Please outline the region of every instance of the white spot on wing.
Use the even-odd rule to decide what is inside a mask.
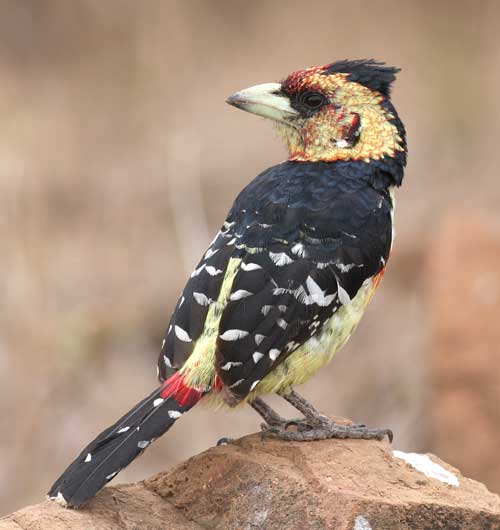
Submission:
[[[436,479],[453,486],[460,486],[459,481],[455,475],[438,464],[432,461],[428,455],[413,453],[407,453],[397,450],[393,450],[393,456],[401,459],[428,477]]]
[[[246,272],[254,271],[255,270],[261,269],[263,268],[259,265],[255,263],[242,263],[241,265],[241,269]]]
[[[261,307],[261,312],[265,317],[268,314],[272,307],[271,305],[265,305]]]
[[[259,352],[254,352],[252,356],[255,364],[261,359],[264,357],[264,354],[263,354]]]
[[[192,340],[189,335],[184,329],[177,325],[174,326],[176,337],[183,342],[191,342]]]
[[[279,349],[271,349],[269,352],[269,356],[272,361],[274,361],[277,359],[281,352]]]
[[[169,410],[168,413],[169,417],[173,419],[177,419],[181,417],[182,415],[182,413],[178,411],[173,410]]]
[[[164,339],[163,338],[161,349],[163,349],[165,345],[166,340]]]
[[[129,426],[125,426],[127,427],[120,428],[117,432],[117,434],[119,434],[127,432],[130,428]]]
[[[345,289],[341,286],[339,282],[337,282],[338,286],[338,294],[339,300],[342,305],[346,305],[350,303],[351,299],[349,295]]]
[[[235,341],[241,339],[245,337],[250,333],[247,331],[236,329],[231,329],[224,332],[224,333],[220,335],[220,339],[227,341]]]
[[[208,274],[212,276],[216,276],[222,273],[224,271],[220,269],[216,269],[214,266],[206,266],[205,269]]]
[[[205,268],[205,264],[202,264],[201,266],[193,271],[191,275],[191,278],[198,276]]]
[[[277,320],[277,325],[281,328],[285,330],[288,326],[288,324],[285,320],[280,318],[280,319]]]
[[[219,249],[212,250],[210,247],[205,254],[204,259],[209,259],[219,251]]]
[[[241,379],[237,381],[228,387],[230,388],[230,389],[235,387],[239,385],[244,382],[244,379]]]
[[[165,366],[169,368],[172,368],[172,365],[170,359],[165,355],[164,354],[163,358]]]
[[[240,366],[244,363],[240,362],[226,362],[221,368],[221,370],[227,371],[231,369],[232,367],[236,366]]]
[[[260,334],[256,334],[254,338],[255,342],[257,346],[261,344],[262,342],[266,337],[265,335]]]
[[[306,257],[306,251],[304,246],[302,243],[298,243],[294,245],[291,250],[294,254],[301,258]]]
[[[253,293],[243,289],[240,289],[231,294],[229,300],[234,301],[242,299],[252,295]]]
[[[269,256],[270,258],[276,266],[284,266],[289,264],[293,262],[293,259],[291,258],[284,252],[277,253],[269,252]]]
[[[197,303],[202,306],[208,306],[212,301],[211,299],[207,297],[204,293],[194,292],[193,291],[193,296]]]
[[[348,272],[353,268],[357,266],[353,263],[346,264],[338,262],[339,263],[335,263],[336,268],[343,273],[346,273]]]

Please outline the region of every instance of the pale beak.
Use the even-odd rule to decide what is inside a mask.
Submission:
[[[246,111],[275,121],[286,122],[291,119],[298,117],[299,113],[291,107],[289,98],[281,93],[281,85],[278,83],[265,83],[242,90],[228,97],[225,101],[231,105]]]

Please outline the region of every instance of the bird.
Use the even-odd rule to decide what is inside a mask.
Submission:
[[[48,497],[68,507],[80,507],[200,401],[232,407],[247,403],[263,418],[262,435],[300,442],[333,438],[392,439],[391,429],[371,429],[362,424],[343,425],[322,414],[294,389],[328,363],[354,332],[384,274],[392,248],[395,189],[402,184],[407,157],[406,131],[391,100],[391,87],[400,69],[372,59],[344,60],[295,71],[281,81],[259,84],[236,92],[225,100],[229,105],[272,121],[288,150],[288,159],[262,172],[239,193],[221,227],[188,280],[172,314],[158,358],[159,386],[116,422],[89,443],[49,489]],[[300,419],[288,420],[276,413],[261,397],[275,392],[303,414]]]

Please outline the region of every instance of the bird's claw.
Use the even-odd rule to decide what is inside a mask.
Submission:
[[[309,424],[305,421],[294,423],[297,427],[296,431],[287,430],[287,425],[273,425],[261,424],[262,437],[271,436],[290,441],[308,441],[329,439],[333,438],[346,439],[371,439],[382,440],[387,436],[391,444],[393,440],[393,432],[389,429],[368,429],[365,424],[353,425],[341,425],[329,420],[327,423],[322,417],[318,424],[314,425]]]

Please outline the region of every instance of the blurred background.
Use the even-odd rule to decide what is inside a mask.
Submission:
[[[493,1],[316,1],[200,1],[0,0],[0,422],[0,515],[42,499],[53,480],[89,440],[156,385],[156,359],[173,306],[186,278],[219,227],[236,194],[256,173],[286,157],[270,123],[226,106],[224,97],[243,87],[278,80],[297,69],[345,58],[377,58],[402,68],[392,98],[407,127],[410,153],[406,180],[397,197],[397,240],[384,282],[353,339],[331,364],[300,390],[324,412],[395,430],[395,448],[411,451],[432,451],[495,491],[500,491],[500,466],[497,449],[500,442],[500,222],[499,139],[500,129],[500,3]],[[251,409],[228,412],[197,408],[116,479],[124,483],[147,477],[215,444],[221,436],[238,436],[259,430],[260,419]],[[280,402],[280,412],[292,413]]]

